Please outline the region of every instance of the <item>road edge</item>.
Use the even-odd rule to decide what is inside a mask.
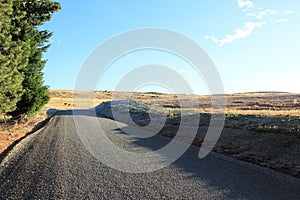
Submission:
[[[49,123],[53,120],[54,116],[54,115],[47,117],[46,119],[38,123],[38,125],[33,128],[32,131],[29,132],[24,136],[15,141],[3,152],[0,155],[0,176],[2,173],[11,162],[17,157],[25,146],[27,144],[35,138],[40,132],[44,130]]]

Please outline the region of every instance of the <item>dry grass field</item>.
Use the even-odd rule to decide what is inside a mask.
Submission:
[[[227,114],[255,115],[270,116],[284,116],[288,115],[293,116],[300,116],[300,94],[280,93],[243,93],[239,94],[226,95],[227,101]],[[128,98],[141,101],[149,104],[162,106],[173,110],[178,109],[180,105],[180,101],[184,101],[186,100],[196,102],[198,103],[198,108],[191,107],[192,110],[196,109],[201,113],[211,113],[211,101],[210,96],[184,95],[178,95],[155,93],[125,93],[105,91],[95,92],[94,106],[106,101]],[[73,91],[59,90],[51,90],[51,100],[44,108],[68,109],[72,109],[73,105]]]
[[[214,151],[232,156],[238,159],[250,162],[282,172],[296,177],[300,177],[300,94],[280,93],[269,93],[246,93],[226,95],[227,102],[225,126],[220,139],[215,147]],[[191,112],[200,114],[201,120],[197,136],[193,144],[200,146],[207,130],[212,109],[210,96],[184,95],[176,95],[156,93],[125,93],[105,91],[99,91],[94,93],[93,107],[103,102],[120,99],[133,99],[147,104],[159,106],[169,115],[168,123],[160,133],[162,135],[173,138],[177,129],[181,119],[177,115],[180,111],[180,102],[192,101],[198,104],[193,104],[188,108]],[[2,123],[0,133],[0,152],[2,152],[16,140],[23,137],[42,120],[46,118],[45,111],[50,108],[54,108],[60,110],[68,110],[73,109],[74,105],[73,98],[73,91],[61,90],[51,90],[51,101],[44,107],[40,113],[25,123],[6,125]],[[76,108],[81,107],[75,104]]]

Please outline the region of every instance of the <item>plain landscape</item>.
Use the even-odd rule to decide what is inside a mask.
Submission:
[[[225,154],[240,160],[252,163],[281,172],[294,177],[300,178],[300,113],[299,108],[300,94],[296,94],[276,92],[261,92],[259,93],[246,93],[226,95],[227,101],[227,109],[225,125],[220,138],[217,144],[213,150],[218,153]],[[95,92],[95,98],[94,102],[95,106],[109,102],[114,98],[125,99],[129,97],[136,102],[135,109],[130,111],[132,117],[137,124],[143,125],[147,125],[147,107],[152,106],[159,106],[162,110],[163,114],[167,115],[167,120],[163,128],[158,134],[171,138],[175,136],[180,124],[180,101],[191,100],[198,103],[197,107],[193,106],[187,109],[193,114],[200,115],[199,129],[196,137],[193,142],[194,145],[201,146],[208,127],[212,110],[210,96],[184,95],[174,95],[151,92],[147,93],[127,93],[104,91]],[[34,117],[25,123],[18,123],[17,121],[1,122],[0,147],[1,152],[7,152],[16,142],[30,133],[47,123],[40,123],[47,118],[46,110],[53,108],[60,110],[73,110],[73,91],[61,90],[51,90],[51,101]],[[104,110],[101,112],[109,118],[113,118]]]
[[[191,2],[177,1],[154,1],[132,2],[90,1],[86,4],[72,1],[32,0],[0,0],[0,199],[262,199],[283,200],[300,199],[300,138],[299,47],[299,2],[293,1],[278,2],[274,1],[264,2],[248,0],[236,0],[231,2],[195,1]]]

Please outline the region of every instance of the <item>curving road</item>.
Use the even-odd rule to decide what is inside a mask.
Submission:
[[[0,166],[0,199],[273,199],[300,199],[300,180],[249,164],[237,161],[222,155],[212,153],[204,159],[200,160],[197,156],[199,148],[193,146],[178,160],[170,166],[151,173],[134,174],[117,171],[104,165],[90,154],[82,143],[76,131],[71,110],[58,113],[44,129],[31,135],[18,144],[2,162]],[[133,139],[120,131],[113,120],[97,117],[109,139],[117,145],[129,151],[147,151],[160,148],[171,140],[160,136],[149,139]],[[82,124],[88,124],[93,116],[81,115]]]

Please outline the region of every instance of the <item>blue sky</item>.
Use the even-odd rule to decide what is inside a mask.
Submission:
[[[55,33],[50,42],[52,46],[44,56],[48,61],[44,70],[45,76],[45,82],[52,89],[74,89],[75,82],[82,65],[92,51],[99,45],[114,35],[134,29],[148,27],[154,27],[172,30],[183,34],[197,42],[207,53],[215,64],[221,76],[226,93],[258,91],[282,91],[300,93],[300,53],[300,4],[299,0],[250,1],[246,0],[190,0],[186,1],[172,0],[161,1],[157,0],[148,1],[96,0],[88,0],[83,2],[66,0],[59,0],[62,6],[62,10],[54,15],[51,21],[46,23],[43,27]],[[148,51],[134,53],[113,63],[99,82],[98,89],[113,90],[119,79],[136,66],[151,63],[165,64],[184,76],[192,86],[195,93],[204,94],[208,92],[202,79],[192,71],[192,67],[180,59],[162,52]],[[143,90],[164,90],[157,87],[149,86]]]

